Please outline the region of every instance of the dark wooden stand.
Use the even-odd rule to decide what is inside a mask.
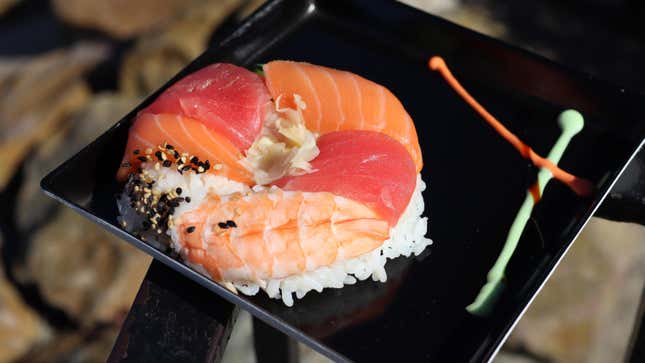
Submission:
[[[153,261],[144,279],[111,353],[108,362],[220,362],[238,313],[238,308],[213,294],[209,291],[157,261]]]

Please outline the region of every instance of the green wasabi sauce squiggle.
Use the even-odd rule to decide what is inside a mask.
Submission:
[[[466,310],[474,315],[485,316],[492,310],[493,305],[503,288],[503,280],[506,267],[517,246],[522,233],[530,217],[536,201],[530,191],[527,191],[524,201],[514,221],[509,230],[503,249],[494,265],[487,275],[487,282],[480,291],[474,302],[467,306]],[[566,110],[559,115],[558,120],[562,133],[546,158],[557,165],[573,137],[584,128],[584,120],[581,114],[574,110]],[[541,168],[538,173],[537,181],[540,196],[546,185],[553,177],[549,169]]]

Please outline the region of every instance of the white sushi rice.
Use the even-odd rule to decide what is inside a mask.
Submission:
[[[222,282],[225,286],[234,291],[239,291],[247,295],[256,295],[261,288],[270,298],[282,299],[285,305],[293,306],[293,293],[298,298],[303,298],[308,292],[313,290],[320,292],[325,288],[341,288],[345,285],[350,285],[370,277],[375,281],[385,282],[387,278],[385,267],[387,260],[402,256],[420,255],[432,241],[425,236],[427,232],[427,217],[422,217],[424,210],[424,202],[422,194],[426,186],[419,173],[417,177],[416,186],[409,204],[396,225],[390,231],[390,238],[383,243],[381,247],[355,258],[336,262],[331,265],[284,278],[279,279],[261,280],[257,282]],[[182,175],[172,169],[163,168],[159,170],[146,168],[155,181],[153,189],[163,193],[182,187],[182,196],[191,196],[191,203],[182,203],[174,212],[175,217],[198,207],[209,193],[224,195],[238,192],[245,193],[251,189],[247,186],[223,177],[210,174],[185,173]],[[142,220],[131,208],[128,197],[124,195],[119,199],[120,222],[126,221],[127,228],[131,233]],[[177,252],[182,252],[175,229],[170,229],[169,233],[172,246]],[[205,269],[200,265],[188,263],[195,270],[209,277]],[[151,232],[144,238],[150,242],[160,244]],[[254,187],[254,192],[264,187]]]

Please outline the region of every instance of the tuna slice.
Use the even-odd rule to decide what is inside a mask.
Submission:
[[[244,68],[224,63],[217,63],[201,69],[183,78],[168,88],[150,105],[140,113],[164,114],[177,114],[200,121],[208,128],[223,135],[242,152],[249,148],[261,131],[265,114],[271,107],[270,95],[261,78],[256,74]]]
[[[389,222],[391,226],[396,224],[409,202],[416,184],[416,172],[415,165],[408,152],[399,142],[384,134],[371,131],[339,131],[325,134],[318,139],[319,156],[311,162],[314,172],[299,176],[289,176],[276,181],[276,185],[286,190],[314,192],[328,192],[364,203]]]
[[[300,62],[284,61],[271,61],[264,66],[267,87],[273,98],[289,98],[296,94],[300,95],[306,104],[304,118],[308,129],[323,134],[334,131],[345,130],[367,130],[385,133],[401,143],[410,154],[415,164],[417,172],[421,170],[423,162],[414,123],[399,100],[385,87],[349,72]]]

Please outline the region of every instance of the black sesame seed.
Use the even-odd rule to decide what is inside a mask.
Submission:
[[[138,155],[140,152],[140,150],[138,149],[136,149],[132,152],[136,155]]]
[[[187,233],[193,233],[195,231],[196,227],[194,226],[190,226],[186,229]]]
[[[232,220],[228,220],[226,223],[228,226],[233,228],[237,227],[236,223]]]
[[[173,163],[169,160],[165,160],[162,165],[165,167],[170,167],[172,164]]]
[[[143,156],[141,156],[137,158],[139,160],[143,162],[147,161],[147,158]]]
[[[211,166],[209,161],[207,159],[203,164],[204,169],[207,170],[211,167],[209,166]]]
[[[182,169],[181,167],[182,171],[187,171],[191,169],[192,168],[188,165],[183,166]]]
[[[179,195],[183,194],[182,193],[182,189],[179,187],[178,186],[175,190],[175,192]]]
[[[173,156],[177,159],[178,159],[180,155],[179,154],[176,150],[175,150],[173,154]]]
[[[198,164],[199,162],[199,160],[197,156],[193,156],[190,160],[190,162],[194,164]]]
[[[226,229],[229,227],[227,223],[223,222],[219,222],[218,225],[219,228]]]
[[[158,159],[160,161],[164,160],[163,159],[161,155],[162,155],[161,152],[162,151],[157,151],[156,150],[155,155]]]
[[[170,150],[174,150],[174,149],[173,145],[169,144],[166,144],[166,149]]]
[[[185,199],[186,202],[189,203],[190,203],[191,199],[188,195]]]

